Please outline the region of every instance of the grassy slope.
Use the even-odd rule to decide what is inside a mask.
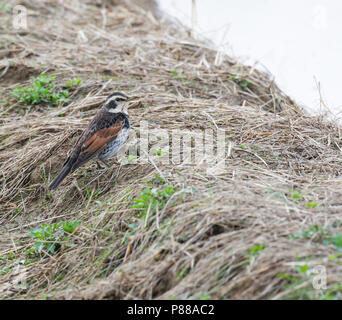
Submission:
[[[10,9],[12,1],[0,10],[1,20],[7,21],[1,26],[0,53],[5,72],[0,79],[1,92],[0,163],[0,294],[1,298],[180,298],[185,299],[338,298],[341,294],[340,280],[342,275],[340,250],[342,245],[340,173],[341,165],[339,129],[318,119],[305,116],[293,101],[280,92],[267,75],[238,64],[225,57],[220,65],[214,65],[218,54],[201,43],[192,41],[181,28],[155,21],[151,15],[146,16],[138,8],[108,5],[105,11],[88,1],[77,7],[60,7],[52,0],[26,5],[29,10],[29,31],[12,30]],[[99,174],[92,162],[68,177],[56,192],[48,193],[47,186],[60,169],[69,149],[107,94],[115,89],[141,96],[143,106],[130,110],[133,127],[139,135],[139,122],[146,119],[153,130],[150,143],[157,142],[159,129],[223,129],[232,146],[225,159],[226,169],[209,173],[205,168],[174,164],[162,165],[151,147],[151,161],[115,165]],[[28,109],[11,95],[11,90],[19,85],[28,85],[30,76],[45,72],[55,77],[58,87],[62,88],[69,79],[80,77],[83,84],[75,87],[68,103],[54,107],[41,104]],[[60,249],[52,255],[45,246],[41,254],[34,254],[34,239],[26,236],[33,227],[67,221],[78,221],[81,225],[71,234],[65,233],[59,241]],[[177,191],[170,201],[159,196],[155,209],[147,205],[157,196],[146,196],[147,214],[132,206],[147,186],[165,193],[165,187],[176,187]],[[313,268],[318,265],[326,267],[328,291],[317,291],[312,288]],[[15,285],[19,269],[27,278],[26,287],[21,289]],[[156,166],[164,179],[158,179]]]

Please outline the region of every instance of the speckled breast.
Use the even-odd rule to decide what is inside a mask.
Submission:
[[[127,141],[129,132],[129,128],[124,127],[120,132],[116,138],[115,140],[110,143],[99,153],[98,158],[104,160],[113,157],[119,150],[122,146]]]

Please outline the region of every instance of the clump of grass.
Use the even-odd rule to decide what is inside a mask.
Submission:
[[[176,187],[169,186],[160,188],[151,188],[147,185],[146,188],[142,190],[139,197],[135,199],[135,203],[131,207],[142,210],[138,217],[140,218],[145,217],[149,209],[152,213],[156,213],[157,207],[160,211],[164,206],[170,197],[177,191]]]
[[[54,106],[67,102],[70,94],[68,90],[59,90],[56,86],[54,77],[44,74],[39,74],[41,75],[32,81],[32,86],[25,87],[19,86],[12,90],[12,94],[16,97],[19,102],[26,104],[29,108],[34,105],[42,104],[46,104]],[[81,83],[81,78],[77,78],[66,82],[66,86],[70,88],[77,86]]]
[[[80,221],[68,221],[64,222],[50,224],[42,224],[40,227],[32,229],[27,236],[31,238],[38,239],[38,241],[35,241],[33,247],[26,253],[40,253],[45,250],[51,254],[55,253],[57,251],[64,245],[68,247],[72,247],[76,245],[72,242],[68,242],[70,239],[70,235],[77,229],[80,224]]]

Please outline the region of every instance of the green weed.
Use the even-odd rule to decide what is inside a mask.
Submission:
[[[299,279],[288,274],[282,273],[278,273],[276,276],[280,278],[281,278],[285,279],[291,282],[298,282],[299,280]]]
[[[324,300],[341,300],[342,298],[342,284],[336,284],[332,286],[323,294],[323,295],[321,299]]]
[[[306,205],[307,208],[314,208],[318,206],[318,203],[316,202],[307,202]]]
[[[43,224],[38,228],[33,228],[27,236],[31,238],[38,239],[38,241],[35,241],[33,247],[26,253],[41,253],[44,249],[51,254],[55,253],[58,250],[64,245],[68,247],[72,247],[76,245],[72,242],[68,242],[71,234],[75,231],[80,224],[80,222],[76,221],[66,221],[68,222],[63,222],[51,224]]]
[[[290,189],[288,195],[287,194],[288,198],[289,198],[296,201],[302,201],[303,199],[303,197],[301,191],[293,190],[295,189]]]
[[[229,75],[229,79],[233,81],[239,85],[244,91],[246,91],[248,87],[251,83],[251,82],[243,78],[237,76],[231,75]]]
[[[328,234],[322,230],[324,229],[317,225],[314,225],[310,227],[302,230],[297,234],[292,235],[291,234],[290,239],[310,239],[317,234],[321,236]]]
[[[190,271],[190,268],[191,267],[187,266],[185,267],[181,270],[180,271],[176,271],[176,274],[178,278],[182,280],[183,279],[188,275]]]
[[[260,245],[256,245],[252,247],[249,249],[249,253],[252,255],[257,255],[259,251],[261,251],[265,249],[265,246],[262,244],[258,244]]]
[[[44,74],[40,74],[40,76],[32,80],[32,85],[28,87],[23,87],[19,86],[12,90],[12,94],[16,97],[19,102],[27,105],[29,110],[33,105],[46,104],[54,106],[64,103],[68,101],[69,94],[69,90],[61,90],[57,89],[55,82],[55,78],[51,76]],[[81,83],[81,79],[77,78],[67,82],[66,86],[70,88],[78,85]]]
[[[249,249],[248,258],[250,264],[253,260],[254,259],[258,257],[260,252],[261,251],[265,249],[266,248],[263,244],[259,244],[254,246]]]
[[[157,209],[161,210],[164,206],[168,200],[177,190],[177,188],[170,186],[159,188],[161,189],[155,188],[151,188],[147,185],[146,188],[141,191],[140,197],[134,200],[135,203],[132,206],[132,208],[140,209],[141,213],[138,217],[140,218],[145,217],[148,211],[155,213]]]
[[[158,150],[154,150],[154,153],[158,156],[162,156],[164,152],[163,150],[157,149]]]
[[[342,234],[336,233],[331,237],[330,238],[326,238],[323,240],[323,244],[330,245],[328,244],[333,244],[339,252],[342,252]]]
[[[83,81],[79,78],[75,78],[75,79],[70,80],[66,82],[66,86],[70,88],[76,87],[77,86],[81,84],[82,82]]]

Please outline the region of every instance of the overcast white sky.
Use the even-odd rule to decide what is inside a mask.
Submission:
[[[319,96],[314,77],[321,83],[323,95],[330,108],[336,113],[342,111],[342,93],[340,77],[342,70],[342,0],[323,0],[319,1],[311,0],[239,0],[197,0],[198,27],[201,34],[211,39],[224,50],[245,62],[253,63],[258,60],[269,69],[282,89],[299,103],[306,105],[310,109],[319,109]],[[160,6],[171,15],[175,16],[186,25],[191,26],[191,0],[160,0]]]

